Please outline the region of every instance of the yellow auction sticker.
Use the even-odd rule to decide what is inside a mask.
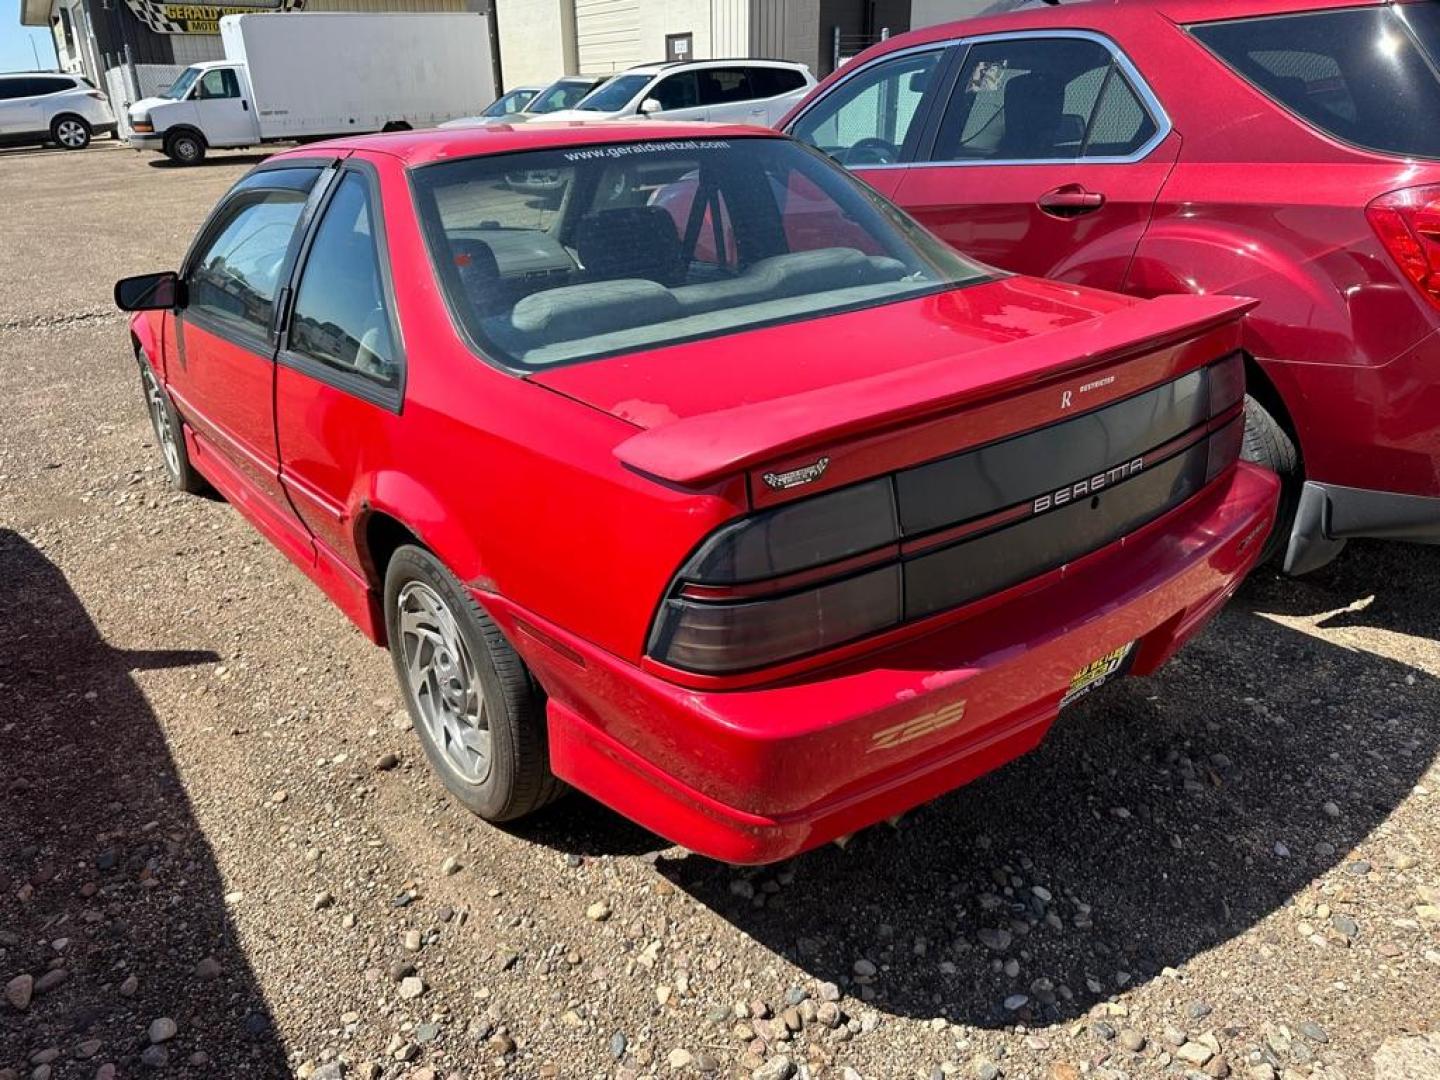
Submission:
[[[1124,673],[1135,649],[1133,641],[1093,661],[1083,667],[1073,675],[1067,692],[1061,700],[1060,707],[1065,707],[1107,682]]]

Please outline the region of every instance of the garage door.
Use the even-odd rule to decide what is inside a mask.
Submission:
[[[651,58],[640,57],[639,0],[575,0],[576,35],[579,71],[586,73],[603,74],[623,69]]]

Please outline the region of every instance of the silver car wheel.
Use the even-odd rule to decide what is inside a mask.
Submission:
[[[179,478],[181,467],[178,436],[171,421],[171,414],[162,389],[148,365],[142,365],[142,374],[149,413],[157,440],[160,445],[167,468],[172,477]]]
[[[489,774],[491,757],[491,736],[482,688],[472,655],[460,632],[455,617],[435,590],[421,581],[410,581],[400,590],[396,602],[407,689],[433,745],[462,779],[471,784],[481,784]]]
[[[78,149],[84,147],[88,141],[88,133],[82,123],[73,119],[66,119],[60,121],[55,128],[55,136],[62,145],[69,149]]]

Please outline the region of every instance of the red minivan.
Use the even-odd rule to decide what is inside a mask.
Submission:
[[[956,248],[998,268],[1144,296],[1175,293],[1244,295],[1260,301],[1242,331],[1249,389],[1246,457],[1276,470],[1285,480],[1280,527],[1270,544],[1293,573],[1324,565],[1354,536],[1440,543],[1440,123],[1440,3],[1361,3],[1354,0],[1132,0],[1124,3],[1010,4],[1015,10],[899,35],[868,51],[821,84],[782,124],[784,130],[834,156]]]
[[[157,438],[175,487],[212,485],[315,580],[375,642],[387,645],[425,753],[451,792],[489,821],[520,817],[572,784],[687,848],[733,862],[771,861],[854,831],[934,797],[1035,746],[1060,711],[1115,676],[1154,671],[1217,610],[1257,560],[1276,511],[1276,477],[1238,461],[1243,427],[1242,300],[1223,297],[1139,299],[989,270],[938,241],[823,155],[764,129],[644,121],[615,126],[533,124],[364,137],[280,153],[240,180],[203,226],[179,270],[119,282]],[[519,171],[553,174],[558,200],[517,192],[506,178]]]

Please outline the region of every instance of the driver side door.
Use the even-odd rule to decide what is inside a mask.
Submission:
[[[801,141],[818,148],[887,197],[893,198],[921,145],[951,48],[942,44],[876,59],[835,84],[788,125],[788,133]]]
[[[284,549],[308,562],[309,542],[280,485],[274,410],[275,311],[278,293],[294,261],[311,193],[321,172],[320,167],[265,169],[244,179],[215,211],[185,262],[186,304],[176,319],[177,360],[166,365],[167,386],[186,427],[190,452],[200,469],[231,502]]]

